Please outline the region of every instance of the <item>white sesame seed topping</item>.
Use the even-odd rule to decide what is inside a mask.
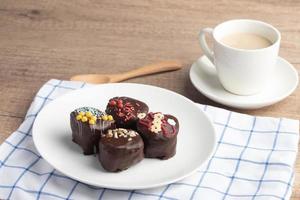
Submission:
[[[113,133],[111,132],[110,132],[106,135],[109,137],[113,137]]]
[[[116,131],[114,134],[114,138],[118,139],[116,138],[118,138],[118,133]]]
[[[136,135],[136,133],[132,131],[131,131],[128,133],[130,137],[135,137]]]

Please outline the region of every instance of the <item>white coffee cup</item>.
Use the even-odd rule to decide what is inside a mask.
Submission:
[[[221,83],[226,90],[235,94],[242,95],[251,95],[260,92],[266,86],[274,68],[278,57],[281,36],[279,31],[271,25],[260,21],[245,19],[238,19],[224,22],[218,25],[214,28],[205,28],[200,31],[199,35],[200,45],[204,53],[207,57],[214,65],[217,71],[218,77]],[[271,45],[265,48],[253,49],[240,49],[228,46],[221,42],[221,40],[224,36],[235,33],[249,33],[262,36],[270,41]],[[205,38],[205,34],[208,34],[212,35],[213,41],[213,51],[208,46]]]

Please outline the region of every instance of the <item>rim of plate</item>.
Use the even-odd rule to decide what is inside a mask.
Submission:
[[[104,84],[93,85],[90,87],[77,89],[61,96],[46,104],[38,114],[34,122],[32,130],[32,135],[34,144],[36,148],[42,157],[54,168],[65,175],[75,180],[91,185],[99,187],[122,190],[127,190],[144,189],[157,187],[165,185],[176,182],[184,178],[189,176],[194,173],[197,169],[205,164],[212,156],[217,144],[216,131],[212,121],[207,115],[207,114],[198,107],[195,102],[192,101],[186,97],[173,91],[163,88],[151,85],[132,83],[108,83]],[[202,163],[194,169],[189,172],[178,177],[173,179],[157,183],[158,184],[150,184],[142,186],[133,186],[129,187],[123,186],[117,186],[106,184],[96,184],[87,180],[83,180],[76,176],[70,173],[63,171],[55,166],[55,164],[51,163],[51,159],[46,155],[40,147],[37,139],[34,133],[36,128],[36,121],[38,121],[40,114],[44,112],[45,108],[54,103],[58,100],[66,97],[67,96],[71,96],[75,94],[75,93],[79,93],[83,90],[90,90],[95,87],[104,87],[108,85],[122,85],[124,86],[129,85],[133,86],[135,85],[139,86],[152,87],[152,88],[171,93],[178,97],[183,99],[190,103],[197,109],[201,112],[212,128],[212,134],[211,132],[213,142],[213,146],[210,151],[207,155]]]

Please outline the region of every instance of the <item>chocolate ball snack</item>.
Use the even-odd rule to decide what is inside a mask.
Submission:
[[[111,99],[110,99],[108,104],[106,108],[106,113],[112,115],[116,122],[117,127],[136,129],[136,124],[139,118],[143,118],[147,114],[149,109],[147,105],[145,103],[135,99],[127,97],[115,97]]]
[[[147,158],[151,158],[168,159],[174,156],[176,153],[177,136],[179,129],[179,122],[174,116],[166,114],[165,115],[159,112],[154,113],[150,112],[143,118],[138,121],[137,125],[137,129],[144,141],[144,145],[145,145],[144,149],[145,157]]]
[[[98,144],[100,139],[101,133],[104,133],[108,129],[115,127],[115,122],[111,115],[107,115],[99,110],[95,108],[89,107],[82,107],[73,111],[70,115],[70,119],[72,134],[72,138],[73,142],[77,143],[82,148],[85,155],[90,155],[98,152]]]
[[[116,172],[124,170],[137,163],[141,161],[144,157],[143,151],[144,149],[144,143],[142,139],[139,134],[135,131],[127,129],[120,128],[118,129],[109,129],[106,134],[102,134],[99,144],[99,155],[98,157],[101,164],[105,170],[112,172]]]

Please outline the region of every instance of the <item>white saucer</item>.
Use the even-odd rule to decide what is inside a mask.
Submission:
[[[211,99],[219,103],[232,107],[243,109],[255,109],[267,106],[278,102],[282,100],[291,94],[296,88],[298,84],[298,74],[294,67],[288,62],[284,59],[278,56],[278,59],[273,76],[271,78],[269,85],[261,92],[257,94],[249,96],[241,96],[233,94],[225,90],[219,81],[214,67],[211,63],[206,56],[202,56],[191,66],[190,73],[190,78],[192,83],[202,94]]]

